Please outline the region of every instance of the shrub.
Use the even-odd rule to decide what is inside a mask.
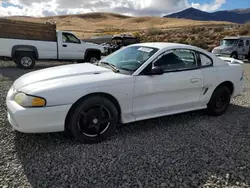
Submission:
[[[216,27],[218,28],[214,28],[214,32],[220,32],[224,31],[224,28],[222,27]]]
[[[249,30],[245,29],[243,29],[239,31],[239,34],[242,35],[247,35],[249,32]]]
[[[183,38],[179,38],[175,41],[176,43],[187,44],[186,40]]]
[[[147,34],[150,35],[160,35],[165,33],[160,29],[152,27],[153,28],[149,28],[147,31]]]
[[[134,32],[132,33],[135,37],[139,38],[143,35],[139,32]]]
[[[207,44],[206,45],[205,41],[199,40],[195,40],[190,42],[191,45],[199,47],[206,50],[209,48]]]
[[[250,34],[250,24],[248,23],[244,25],[239,29],[239,35],[246,35]]]
[[[196,27],[198,28],[192,27],[191,31],[190,29],[191,34],[200,34],[200,33],[205,31],[205,28],[203,27]]]

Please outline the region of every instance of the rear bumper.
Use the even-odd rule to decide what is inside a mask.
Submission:
[[[72,105],[67,105],[51,107],[39,108],[24,108],[19,105],[14,101],[10,100],[7,100],[8,120],[12,127],[16,130],[20,132],[29,133],[40,133],[57,132],[64,131],[64,125],[66,116],[71,106]]]

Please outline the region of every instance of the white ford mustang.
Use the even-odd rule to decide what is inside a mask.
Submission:
[[[229,58],[221,59],[210,53],[197,47],[173,43],[141,43],[126,47],[104,58],[96,65],[87,63],[83,64],[65,65],[32,72],[25,75],[16,80],[10,89],[7,96],[8,119],[13,128],[21,132],[33,133],[57,132],[66,130],[71,132],[74,137],[83,143],[94,143],[102,141],[113,133],[118,123],[125,123],[201,109],[207,109],[210,115],[218,116],[226,112],[232,98],[242,93],[244,83],[242,62]]]

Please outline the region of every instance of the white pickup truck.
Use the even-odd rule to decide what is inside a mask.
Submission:
[[[57,31],[57,41],[47,41],[29,40],[6,38],[0,38],[0,58],[5,60],[9,59],[13,60],[18,66],[24,69],[29,69],[33,68],[37,60],[47,60],[70,61],[74,61],[95,63],[102,58],[100,57],[104,52],[104,48],[100,45],[95,44],[86,42],[79,39],[73,34],[69,32],[65,31]]]

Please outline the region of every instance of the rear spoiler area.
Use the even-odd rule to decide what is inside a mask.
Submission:
[[[237,64],[244,65],[244,62],[243,61],[228,57],[218,57],[221,59],[231,64]]]

